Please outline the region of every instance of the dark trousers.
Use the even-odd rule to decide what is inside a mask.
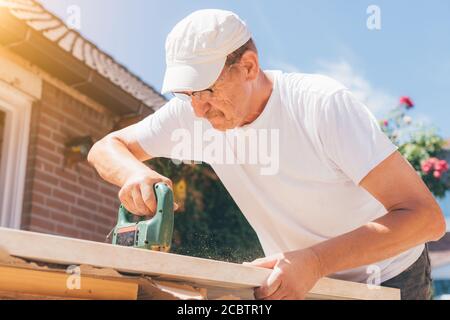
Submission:
[[[408,268],[398,275],[382,283],[381,286],[396,288],[400,289],[401,293],[401,300],[430,300],[432,297],[432,288],[431,269],[427,244],[425,244],[425,248],[420,257]]]

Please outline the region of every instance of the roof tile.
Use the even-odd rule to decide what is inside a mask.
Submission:
[[[59,21],[51,20],[26,20],[27,24],[33,28],[38,31],[43,31],[57,27],[61,25],[57,22]]]
[[[44,36],[48,38],[50,40],[54,42],[57,41],[66,34],[69,30],[67,27],[63,26],[58,26],[60,27],[50,29],[43,32]]]
[[[77,38],[75,41],[72,52],[74,56],[80,60],[80,61],[84,61],[83,48],[83,42],[81,38]]]
[[[48,39],[58,45],[64,50],[71,53],[74,57],[83,62],[90,68],[111,81],[123,90],[153,109],[156,110],[165,103],[166,99],[147,84],[111,57],[99,49],[75,30],[68,28],[62,20],[51,13],[35,0],[0,0],[0,7],[4,7],[8,8],[12,15],[28,24],[32,28],[41,33]]]
[[[76,36],[74,32],[71,31],[67,33],[58,41],[59,46],[65,50],[66,51],[71,52]]]

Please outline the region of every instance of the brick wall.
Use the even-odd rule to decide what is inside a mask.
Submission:
[[[118,188],[103,181],[86,161],[77,164],[70,168],[64,165],[64,144],[68,139],[78,136],[90,135],[95,141],[108,133],[113,126],[113,115],[97,112],[64,93],[48,83],[44,83],[42,99],[33,106],[25,188],[22,222],[22,229],[61,235],[98,241],[103,241],[115,223],[119,203],[117,197]]]

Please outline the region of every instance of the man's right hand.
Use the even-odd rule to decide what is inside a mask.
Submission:
[[[153,188],[156,183],[161,182],[165,183],[173,190],[171,180],[154,171],[142,162],[153,158],[145,152],[136,140],[135,128],[136,124],[111,133],[95,143],[88,155],[88,160],[90,164],[94,166],[102,178],[115,185],[121,187],[118,195],[121,202],[127,210],[136,215],[144,216],[153,216],[156,211],[156,200]],[[178,210],[178,206],[174,204],[174,210]]]
[[[166,183],[173,191],[173,188],[171,180],[150,169],[142,172],[137,172],[128,178],[120,190],[118,195],[121,202],[127,210],[136,215],[143,216],[153,216],[156,211],[156,199],[153,186],[159,182]],[[174,209],[175,211],[178,207],[174,202]]]

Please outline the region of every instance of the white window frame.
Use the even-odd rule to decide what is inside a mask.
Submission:
[[[33,101],[34,99],[20,90],[5,82],[0,79],[0,110],[6,113],[4,132],[0,163],[0,226],[10,228],[20,229],[22,213],[24,189],[26,174],[31,114]]]

